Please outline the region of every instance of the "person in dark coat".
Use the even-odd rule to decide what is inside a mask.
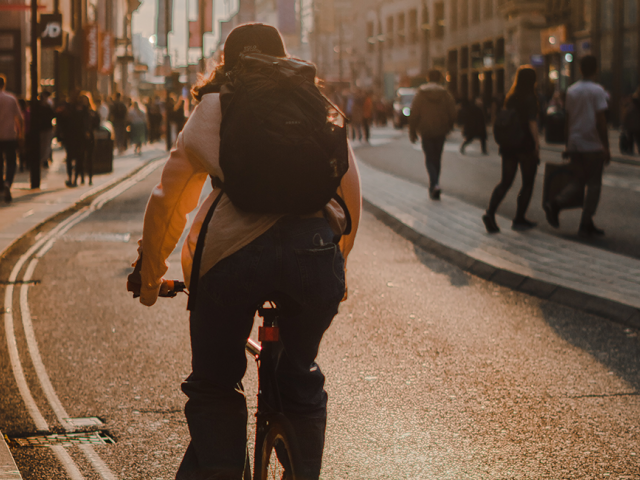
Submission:
[[[525,217],[532,195],[539,161],[539,153],[540,145],[537,120],[538,114],[538,105],[535,89],[537,78],[536,70],[528,64],[518,67],[515,80],[505,100],[505,108],[515,110],[524,133],[523,138],[519,145],[506,148],[500,146],[500,152],[502,159],[502,174],[500,183],[493,190],[488,208],[482,218],[488,233],[496,233],[501,232],[495,218],[496,211],[512,185],[519,168],[522,178],[522,186],[517,198],[517,205],[516,214],[512,223],[512,230],[527,230],[535,227],[536,223],[529,220]]]
[[[486,144],[487,135],[486,128],[486,121],[483,109],[477,104],[478,100],[471,102],[466,99],[462,99],[462,108],[460,114],[460,119],[463,126],[463,131],[464,141],[460,148],[460,152],[464,155],[466,146],[470,144],[476,138],[480,139],[483,154],[488,154]]]
[[[640,154],[640,86],[636,91],[633,95],[630,103],[625,110],[623,118],[623,130],[628,135],[629,141],[629,154],[634,154],[634,145],[636,145]]]

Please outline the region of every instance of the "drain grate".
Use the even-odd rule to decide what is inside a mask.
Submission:
[[[61,446],[88,445],[106,445],[115,443],[114,439],[104,432],[84,432],[82,433],[76,433],[58,434],[24,437],[7,437],[8,441],[11,446],[24,447],[38,447]]]

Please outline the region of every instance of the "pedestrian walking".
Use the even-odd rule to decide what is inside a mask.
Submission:
[[[115,139],[116,146],[120,155],[126,151],[126,127],[127,107],[121,99],[121,94],[117,92],[111,105],[109,111],[110,119],[114,129]]]
[[[153,99],[150,99],[146,106],[148,119],[149,131],[148,139],[151,144],[157,141],[161,138],[162,120],[162,109],[160,101],[158,97],[154,95]]]
[[[22,137],[18,142],[18,155],[19,171],[24,172],[26,167],[28,170],[28,153],[25,140],[29,132],[30,122],[30,107],[24,98],[18,98],[18,102],[23,118],[24,131]]]
[[[439,183],[442,153],[446,136],[453,128],[457,115],[454,97],[441,85],[443,78],[440,70],[431,70],[428,74],[428,82],[419,88],[412,102],[409,120],[409,136],[412,143],[416,142],[419,134],[422,141],[422,146],[425,156],[426,167],[429,177],[429,190],[430,198],[434,200],[440,200],[441,189]]]
[[[367,144],[370,142],[370,131],[373,120],[374,113],[373,108],[373,101],[371,92],[365,92],[364,96],[363,105],[363,122],[364,138]]]
[[[596,227],[593,220],[600,198],[604,165],[611,161],[607,121],[608,102],[609,96],[602,86],[596,83],[598,69],[596,56],[586,55],[580,60],[580,68],[583,78],[569,87],[566,94],[565,107],[567,116],[568,134],[566,150],[578,181],[570,183],[561,190],[555,198],[550,199],[543,205],[548,223],[555,228],[559,227],[559,212],[569,204],[578,190],[586,188],[581,219],[578,233],[582,236],[604,235],[604,231]]]
[[[460,148],[460,153],[465,154],[465,149],[475,138],[479,139],[481,143],[482,153],[486,155],[488,154],[486,143],[487,136],[485,115],[482,107],[478,105],[479,98],[474,103],[465,98],[461,103],[460,120],[463,126],[463,134],[464,140]]]
[[[134,146],[134,153],[138,155],[142,154],[141,150],[143,142],[145,144],[146,134],[146,126],[145,113],[140,108],[138,102],[134,101],[131,108],[129,109],[127,121],[131,129],[130,134],[131,142]]]
[[[275,28],[260,24],[247,24],[236,28],[228,35],[224,47],[224,63],[194,87],[193,96],[199,103],[189,118],[164,168],[160,185],[154,189],[146,209],[140,249],[140,301],[149,307],[156,302],[168,256],[178,242],[185,227],[187,213],[196,207],[205,182],[211,175],[215,187],[196,216],[183,248],[183,271],[188,279],[193,269],[199,268],[197,287],[191,281],[190,302],[196,293],[190,319],[193,371],[181,387],[189,399],[185,408],[191,439],[175,479],[209,478],[242,479],[247,455],[246,425],[248,414],[241,381],[246,369],[245,341],[251,332],[255,308],[274,295],[287,298],[278,326],[285,351],[279,358],[276,373],[284,414],[291,423],[300,455],[300,464],[295,466],[297,478],[315,480],[319,478],[324,442],[327,396],[323,388],[324,376],[315,361],[321,339],[332,320],[345,293],[344,260],[352,247],[360,212],[359,176],[353,157],[346,149],[328,155],[326,161],[338,168],[349,166],[338,190],[351,214],[354,229],[336,245],[337,238],[344,230],[345,210],[333,200],[318,212],[307,214],[251,213],[235,206],[228,193],[229,171],[248,148],[255,150],[254,139],[237,140],[237,149],[224,157],[226,137],[219,135],[222,115],[220,90],[230,81],[227,75],[240,60],[240,53],[248,51],[283,58],[287,56],[280,35]],[[205,216],[207,221],[202,260],[197,268],[193,255]],[[240,132],[246,124],[238,120],[244,113],[237,103],[230,103],[224,119],[234,118]],[[292,187],[303,179],[297,176],[283,181]],[[298,113],[275,109],[278,118]],[[323,129],[313,135],[333,135],[334,129]],[[262,160],[272,162],[276,156],[266,151]],[[224,186],[221,191],[222,159],[225,164]],[[214,201],[218,202],[210,218],[207,214]],[[326,155],[318,149],[313,155]],[[261,199],[271,203],[272,197]]]
[[[350,122],[352,137],[353,140],[363,141],[364,105],[364,96],[360,90],[357,90],[351,94],[351,105],[349,109],[350,113]]]
[[[634,154],[634,145],[636,145],[640,155],[640,87],[639,87],[632,96],[630,102],[625,109],[622,124],[623,134],[627,136],[628,150],[622,153]]]
[[[65,132],[65,139],[67,151],[67,171],[68,179],[66,183],[67,187],[74,187],[78,185],[78,177],[81,184],[85,184],[85,173],[87,173],[89,178],[89,183],[92,185],[94,136],[94,131],[98,129],[100,125],[100,118],[93,108],[92,102],[89,96],[86,92],[82,92],[78,96],[75,102],[71,104],[70,113],[68,119],[68,125]]]
[[[24,123],[22,114],[17,99],[11,94],[5,91],[6,83],[6,77],[0,73],[0,186],[2,190],[4,201],[9,204],[12,200],[11,189],[16,170],[17,162],[16,152],[18,148],[19,140],[24,136]]]
[[[102,99],[101,95],[96,95],[94,98],[95,110],[98,114],[100,118],[100,124],[103,125],[109,120],[109,107]]]
[[[502,174],[500,183],[493,190],[488,208],[482,218],[488,233],[499,233],[499,229],[495,217],[498,208],[512,184],[519,166],[522,178],[522,186],[517,198],[517,205],[516,214],[512,222],[512,230],[525,230],[535,227],[536,223],[527,219],[526,214],[532,195],[539,159],[539,138],[537,118],[538,114],[538,104],[535,90],[537,78],[535,69],[529,65],[524,65],[517,68],[515,81],[506,97],[504,105],[505,110],[513,112],[513,127],[517,132],[514,136],[520,139],[512,145],[500,145],[500,153],[502,160]],[[497,127],[497,122],[494,128],[494,134]]]
[[[40,133],[40,163],[43,167],[48,168],[52,152],[51,148],[51,144],[54,135],[53,126],[53,121],[55,114],[52,103],[50,99],[50,92],[46,91],[43,91],[40,96],[38,106],[38,125],[37,127]]]

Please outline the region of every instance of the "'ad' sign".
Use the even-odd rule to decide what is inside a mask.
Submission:
[[[40,17],[40,35],[42,48],[58,48],[63,46],[62,14],[42,14]]]

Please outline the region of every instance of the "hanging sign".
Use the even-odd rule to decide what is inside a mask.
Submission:
[[[97,23],[94,23],[86,25],[84,33],[85,33],[84,53],[85,67],[88,70],[97,70],[99,62],[99,50],[100,46],[99,41],[99,32]]]
[[[63,46],[63,39],[62,18],[62,14],[40,14],[40,28],[41,48],[58,48]]]

